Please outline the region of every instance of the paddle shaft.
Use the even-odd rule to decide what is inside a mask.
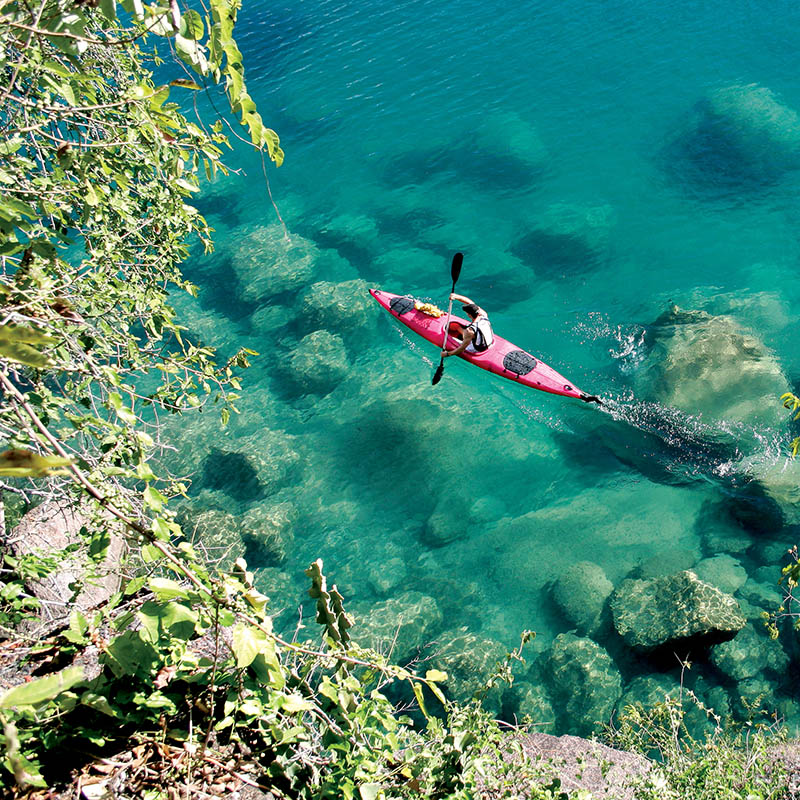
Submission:
[[[463,260],[463,254],[459,252],[454,255],[451,267],[452,284],[446,321],[444,328],[444,333],[442,347],[442,353],[439,364],[432,379],[432,385],[436,385],[442,377],[444,365],[444,352],[447,348],[447,341],[449,334],[449,324],[451,316],[453,301],[453,295],[457,281],[459,277]]]

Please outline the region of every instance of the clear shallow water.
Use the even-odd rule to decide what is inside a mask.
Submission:
[[[531,712],[562,731],[583,732],[596,707],[575,708],[549,659],[554,639],[576,625],[554,598],[554,587],[582,560],[598,565],[612,586],[632,574],[652,575],[692,567],[717,556],[754,632],[773,600],[783,551],[797,540],[796,470],[784,460],[790,431],[777,397],[798,384],[800,365],[790,334],[800,290],[795,109],[800,109],[794,57],[800,10],[787,3],[652,4],[576,2],[505,8],[474,2],[307,2],[282,7],[255,3],[242,10],[239,32],[250,88],[265,119],[281,134],[287,162],[269,173],[270,187],[293,244],[288,249],[256,159],[237,150],[245,174],[211,186],[200,202],[217,235],[217,253],[191,260],[186,271],[201,287],[200,306],[179,300],[191,330],[208,343],[246,344],[263,353],[246,375],[249,392],[227,432],[217,433],[211,414],[197,418],[184,443],[180,466],[198,471],[193,488],[199,506],[254,520],[270,517],[271,542],[217,525],[259,570],[261,584],[291,607],[303,601],[302,569],[316,556],[362,618],[376,604],[388,621],[409,620],[397,646],[436,640],[439,651],[465,627],[478,669],[515,644],[523,628],[538,635],[515,692],[495,701],[499,713]],[[438,387],[429,386],[437,352],[398,327],[364,295],[372,284],[446,304],[450,258],[457,249],[466,254],[458,289],[490,310],[496,331],[541,357],[584,389],[612,400],[603,410],[521,388],[451,360]],[[768,664],[732,672],[700,658],[689,679],[700,695],[737,717],[745,716],[739,696],[758,697],[797,725],[790,644]],[[634,657],[607,631],[594,636],[608,651],[626,698],[644,698],[654,679],[673,687],[679,669]],[[709,112],[707,99],[726,87],[753,85],[732,112],[724,100]],[[590,673],[574,680],[576,694],[620,694]],[[672,304],[707,315],[657,322]],[[289,279],[270,277],[277,261]]]

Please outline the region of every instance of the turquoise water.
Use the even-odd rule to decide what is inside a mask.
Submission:
[[[800,92],[795,70],[800,10],[792,3],[614,3],[586,0],[516,7],[456,0],[394,2],[306,1],[288,5],[252,3],[241,11],[239,33],[250,90],[287,153],[284,167],[268,169],[273,208],[258,159],[241,147],[228,159],[243,171],[209,187],[199,203],[217,232],[217,252],[190,260],[186,272],[201,287],[200,305],[177,299],[192,332],[228,353],[238,343],[257,350],[240,413],[221,434],[211,413],[194,419],[176,463],[196,475],[192,489],[209,544],[229,543],[245,555],[290,621],[304,597],[303,568],[320,556],[367,639],[400,628],[395,655],[409,658],[420,643],[452,671],[452,691],[465,693],[475,676],[446,651],[457,640],[480,670],[516,644],[523,628],[538,633],[514,690],[491,700],[499,714],[532,713],[545,730],[581,732],[616,706],[678,682],[680,666],[635,656],[606,625],[592,634],[609,659],[599,671],[559,671],[551,648],[597,598],[630,575],[650,577],[690,568],[737,598],[748,620],[737,668],[699,651],[685,679],[703,699],[739,720],[747,717],[742,695],[798,724],[800,709],[792,689],[797,666],[791,636],[765,661],[760,613],[777,606],[780,565],[797,538],[799,469],[785,459],[792,428],[777,398],[800,383],[800,363],[791,333],[800,286],[797,194]],[[541,357],[586,391],[608,399],[604,409],[528,390],[450,359],[440,385],[429,385],[437,351],[401,328],[365,295],[369,285],[447,305],[450,259],[457,249],[465,254],[458,290],[488,309],[497,332]],[[591,562],[595,584],[569,583],[577,562]],[[664,318],[674,304],[687,314]],[[384,622],[366,622],[371,607]]]

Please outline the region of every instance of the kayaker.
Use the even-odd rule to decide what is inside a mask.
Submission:
[[[464,303],[462,309],[472,320],[468,326],[461,328],[460,335],[463,341],[456,349],[449,351],[445,349],[441,352],[443,357],[455,356],[464,352],[477,353],[487,351],[492,344],[494,339],[491,324],[485,311],[466,296],[452,293],[449,299]]]

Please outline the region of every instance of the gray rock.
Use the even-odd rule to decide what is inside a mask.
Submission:
[[[766,632],[749,625],[738,634],[733,640],[716,645],[711,650],[711,661],[721,671],[736,681],[755,677],[769,670],[782,677],[789,664],[789,659],[780,641],[770,639]]]
[[[549,665],[549,677],[553,690],[554,707],[583,735],[588,735],[600,724],[609,723],[616,703],[621,695],[621,677],[608,653],[589,638],[580,638],[568,633],[561,633],[555,639],[551,649]]]
[[[629,646],[640,651],[651,651],[663,647],[711,645],[732,638],[746,623],[734,598],[701,581],[689,570],[670,576],[646,580],[627,579],[615,590],[610,601],[615,628]]]
[[[354,330],[365,325],[376,307],[369,295],[367,283],[359,279],[335,283],[324,281],[314,283],[304,295],[301,302],[300,315],[306,325],[306,329],[322,328],[326,330],[340,333]]]
[[[561,781],[561,789],[571,795],[580,789],[590,792],[594,800],[632,800],[640,796],[638,790],[646,781],[652,767],[651,762],[641,755],[614,749],[601,744],[574,736],[555,737],[544,733],[533,733],[519,738],[525,753],[544,774]]]
[[[120,589],[122,577],[121,564],[126,552],[124,529],[121,523],[87,504],[80,508],[60,506],[53,502],[45,502],[25,514],[7,537],[5,544],[16,558],[33,553],[45,556],[58,556],[59,566],[53,573],[28,582],[30,592],[42,602],[40,616],[44,622],[53,622],[69,616],[72,608],[84,611],[96,608]],[[88,557],[94,544],[100,545],[107,536],[106,549],[102,560],[90,569],[88,565]],[[91,543],[85,533],[98,535]],[[66,549],[75,546],[74,552],[63,554]]]
[[[738,560],[729,555],[724,554],[701,560],[691,569],[699,579],[729,594],[734,594],[742,587],[747,580],[747,573]]]
[[[356,623],[351,630],[351,637],[360,644],[377,649],[385,653],[390,653],[394,663],[402,663],[415,655],[419,649],[431,643],[442,621],[442,615],[434,599],[417,591],[408,591],[378,603],[357,607],[354,611]]]
[[[571,566],[568,571],[557,579],[553,588],[553,598],[570,624],[574,626],[581,635],[591,635],[597,632],[601,625],[601,615],[607,599],[613,590],[613,586],[600,566],[589,561],[580,561]]]
[[[497,715],[502,707],[502,696],[505,685],[501,683],[484,692],[487,680],[498,663],[505,657],[506,649],[496,641],[468,631],[466,627],[444,632],[439,638],[432,660],[433,665],[447,673],[448,678],[444,685],[449,696],[461,703],[470,700],[477,692],[481,695],[484,708]]]
[[[326,394],[333,390],[350,373],[350,364],[345,346],[340,335],[318,330],[305,336],[292,351],[286,366],[282,370],[283,374],[303,391],[318,394]]]

